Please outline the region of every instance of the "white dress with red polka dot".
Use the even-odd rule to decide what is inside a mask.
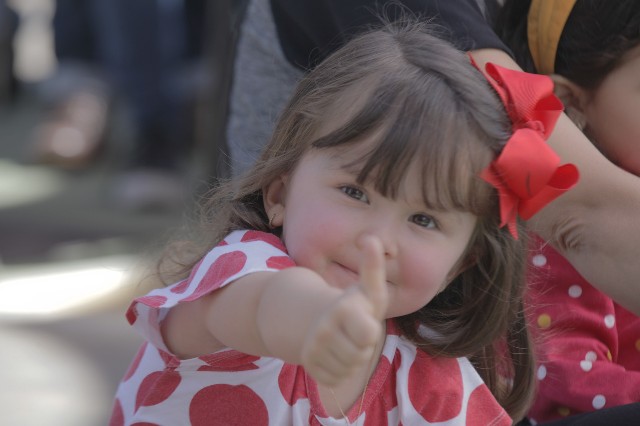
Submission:
[[[538,237],[534,242],[534,249],[530,260],[532,264],[528,300],[533,313],[534,329],[539,340],[538,395],[529,416],[537,422],[547,421],[581,413],[640,401],[640,318],[623,308],[606,295],[590,285],[570,264],[565,258]]]
[[[234,231],[200,261],[187,279],[168,287],[154,290],[133,302],[127,313],[128,320],[146,339],[121,383],[116,394],[110,425],[273,425],[310,425],[345,426],[347,419],[329,417],[320,401],[317,384],[300,366],[288,364],[274,358],[253,356],[229,349],[192,359],[181,360],[170,353],[163,341],[160,331],[160,324],[170,308],[179,303],[195,300],[247,274],[258,271],[274,271],[295,265],[281,242],[275,235],[254,231]],[[349,424],[368,425],[511,425],[511,419],[494,398],[473,367],[466,358],[432,358],[400,335],[392,320],[387,323],[387,335],[379,362],[372,375],[360,408],[360,399],[346,412]]]

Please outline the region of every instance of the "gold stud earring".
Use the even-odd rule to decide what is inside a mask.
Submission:
[[[276,227],[273,225],[273,221],[277,215],[275,212],[271,217],[269,221],[269,226],[272,230],[273,229]]]

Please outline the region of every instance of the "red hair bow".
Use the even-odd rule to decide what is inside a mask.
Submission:
[[[518,238],[516,223],[517,216],[527,220],[549,203],[576,184],[579,178],[579,172],[575,165],[571,164],[560,165],[560,157],[547,145],[546,140],[552,131],[563,109],[562,103],[553,93],[553,84],[549,77],[512,70],[489,63],[486,67],[486,77],[500,97],[512,122],[513,134],[498,157],[479,175],[498,190],[500,199],[501,227],[506,225],[514,238]]]

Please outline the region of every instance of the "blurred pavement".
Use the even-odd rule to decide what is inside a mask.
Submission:
[[[137,280],[147,264],[147,258],[179,222],[184,206],[176,206],[175,211],[138,213],[119,209],[108,204],[108,195],[112,174],[108,164],[100,164],[89,171],[70,173],[29,164],[28,146],[40,111],[36,101],[23,92],[14,107],[0,109],[0,348],[0,384],[0,424],[10,426],[89,426],[107,424],[113,394],[140,342],[123,317],[130,298],[146,290]]]
[[[115,169],[117,151],[108,153],[93,167],[84,171],[66,172],[32,163],[31,145],[35,128],[43,113],[31,82],[24,85],[13,103],[0,105],[0,348],[0,424],[7,426],[80,426],[105,425],[110,415],[112,399],[117,385],[141,341],[125,322],[124,313],[132,297],[147,291],[155,283],[142,278],[150,257],[168,235],[180,222],[187,209],[184,204],[160,211],[135,212],[114,206],[109,197]],[[126,124],[115,119],[108,144],[116,145],[128,137]],[[20,0],[24,6],[51,5],[49,0]]]

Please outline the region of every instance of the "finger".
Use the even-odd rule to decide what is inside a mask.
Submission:
[[[369,347],[373,346],[372,344],[364,345],[360,345],[340,332],[331,344],[329,348],[330,351],[333,356],[346,366],[350,367],[359,365],[369,360]],[[374,337],[378,337],[377,333]]]
[[[362,260],[359,272],[361,289],[372,305],[373,309],[373,314],[376,318],[381,320],[385,318],[388,301],[388,291],[386,283],[386,274],[384,254],[382,243],[377,237],[371,236],[362,237],[361,245],[363,252]]]
[[[372,315],[371,308],[372,304],[369,300],[364,298],[362,293],[359,293],[359,300],[355,301],[361,303],[363,307],[354,306],[354,314],[343,323],[344,332],[348,339],[360,350],[374,346],[381,336],[382,326],[381,320],[377,317]],[[367,304],[366,308],[363,303]]]
[[[315,379],[326,385],[335,384],[339,381],[350,376],[353,372],[356,365],[349,363],[346,364],[339,359],[332,353],[326,353],[321,356],[316,356],[306,360],[303,364],[308,372],[313,375]]]
[[[311,375],[318,384],[328,387],[333,387],[339,384],[345,378],[344,375],[336,375],[328,371],[321,368],[306,368],[307,372]]]
[[[357,359],[350,359],[349,361],[345,362],[337,357],[335,353],[323,355],[322,359],[317,359],[311,368],[315,373],[317,375],[322,375],[325,382],[333,380],[334,384],[341,380],[349,378],[356,372],[359,367],[367,365],[371,360],[373,358],[375,349],[372,345],[366,348],[358,351]]]
[[[354,367],[352,360],[345,362],[337,357],[335,353],[328,352],[323,354],[321,358],[315,360],[317,368],[325,372],[329,375],[336,377],[341,377],[348,376]]]
[[[316,337],[309,336],[302,349],[301,356],[303,364],[333,372],[335,374],[342,374],[358,362],[357,357],[359,348],[339,329],[332,329],[331,335],[323,337],[322,335],[328,332],[328,327],[316,333]]]

